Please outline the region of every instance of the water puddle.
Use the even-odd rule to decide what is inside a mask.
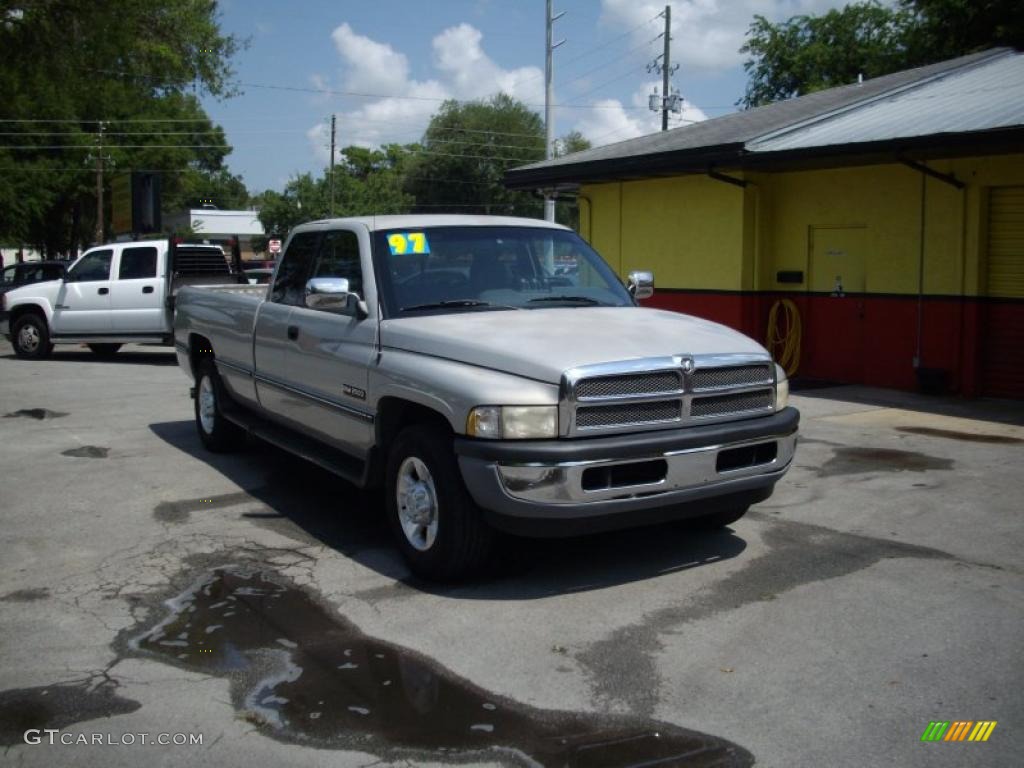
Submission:
[[[83,458],[107,458],[110,450],[108,447],[86,445],[73,449],[69,449],[61,452],[61,455],[70,457]]]
[[[922,472],[933,470],[950,470],[953,466],[953,461],[920,453],[893,449],[853,447],[836,447],[833,454],[817,471],[820,477],[857,474],[873,472],[899,472],[903,471]]]
[[[0,602],[7,602],[24,603],[47,599],[51,596],[48,588],[43,587],[41,588],[30,588],[13,591],[0,596]]]
[[[1024,443],[1023,439],[1005,435],[971,433],[953,430],[925,427],[902,426],[895,428],[901,432],[918,435],[944,438],[961,441],[994,444],[1017,444]]]
[[[52,419],[66,416],[69,414],[65,412],[52,411],[44,408],[32,408],[30,409],[22,409],[12,412],[6,413],[4,418],[30,418],[38,420]]]
[[[27,730],[62,729],[74,723],[133,712],[141,707],[139,703],[116,695],[117,684],[104,676],[99,675],[86,680],[29,688],[0,691],[0,745],[9,746],[25,743],[24,735]]]
[[[747,751],[727,741],[665,723],[637,719],[540,710],[498,697],[407,649],[366,636],[354,625],[328,612],[303,591],[266,572],[221,567],[166,604],[170,612],[156,626],[130,640],[131,652],[232,679],[232,699],[243,717],[267,735],[284,741],[368,751],[387,757],[420,754],[435,760],[489,759],[516,765],[629,766],[750,766],[754,759]]]

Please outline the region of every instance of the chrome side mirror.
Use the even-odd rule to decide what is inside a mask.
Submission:
[[[312,309],[357,317],[364,317],[366,313],[365,309],[357,294],[350,292],[348,279],[342,278],[321,277],[311,279],[306,283],[305,292],[305,306]]]
[[[633,271],[628,274],[626,286],[630,294],[637,300],[648,298],[654,294],[654,276],[652,272],[648,271]]]

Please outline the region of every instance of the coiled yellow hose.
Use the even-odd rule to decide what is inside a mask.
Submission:
[[[788,299],[781,299],[774,303],[769,313],[766,346],[789,377],[793,376],[799,368],[802,329],[800,315],[797,307],[793,301]],[[780,309],[783,321],[780,328]]]

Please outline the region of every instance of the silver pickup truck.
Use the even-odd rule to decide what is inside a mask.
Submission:
[[[702,527],[729,525],[767,496],[792,463],[800,414],[788,405],[788,381],[762,346],[729,328],[689,316],[636,306],[654,288],[650,273],[632,273],[626,286],[589,245],[568,228],[528,218],[412,215],[337,219],[304,224],[292,232],[269,286],[188,287],[178,293],[174,329],[179,365],[192,378],[198,436],[210,451],[229,450],[248,432],[298,454],[362,487],[383,487],[388,521],[413,572],[429,578],[452,579],[471,573],[486,562],[499,532],[536,536],[565,535],[688,517]]]

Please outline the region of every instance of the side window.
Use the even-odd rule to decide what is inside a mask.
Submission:
[[[41,265],[31,265],[25,269],[21,279],[26,282],[40,282],[43,278],[43,269]]]
[[[283,255],[270,296],[272,302],[300,306],[304,305],[305,284],[313,262],[320,237],[320,232],[303,232],[293,236],[286,251]]]
[[[15,264],[4,269],[2,273],[2,285],[10,285],[15,283],[17,267]]]
[[[355,232],[344,230],[333,230],[325,233],[310,277],[328,277],[347,278],[349,282],[349,291],[363,297],[362,273],[358,237]]]
[[[67,282],[76,282],[99,281],[109,279],[113,250],[102,250],[89,253],[80,259],[68,273]]]
[[[122,280],[152,278],[156,276],[158,251],[156,247],[135,247],[123,249],[120,260],[118,279]]]

